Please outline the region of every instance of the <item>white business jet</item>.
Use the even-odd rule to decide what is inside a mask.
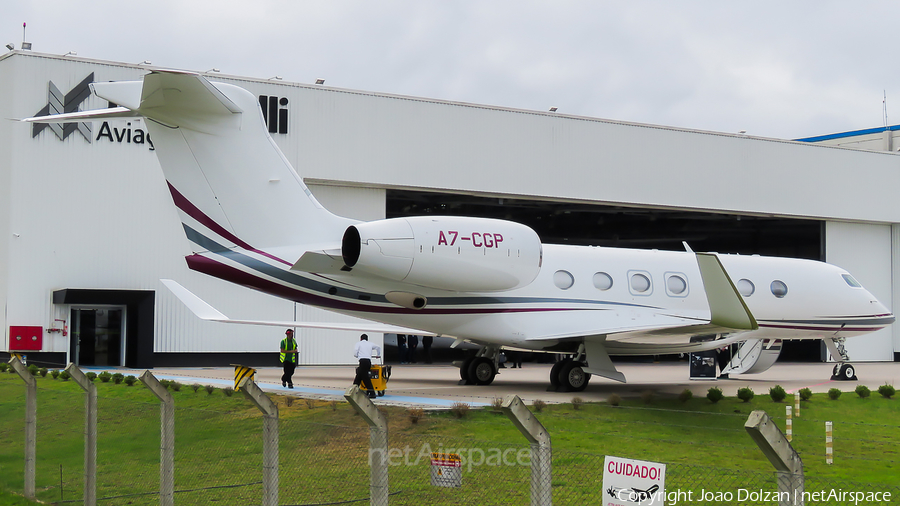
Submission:
[[[431,216],[361,222],[333,215],[317,201],[269,135],[256,96],[238,86],[211,82],[199,74],[174,71],[153,71],[140,81],[91,84],[94,93],[120,107],[24,120],[56,122],[139,116],[146,118],[158,158],[194,253],[185,258],[190,269],[276,296],[369,320],[363,325],[296,322],[254,322],[230,320],[172,280],[163,282],[201,318],[218,321],[440,335],[481,345],[479,352],[461,365],[460,377],[469,384],[490,384],[495,378],[501,349],[532,350],[566,355],[551,368],[550,383],[561,390],[583,391],[592,374],[624,382],[609,356],[695,352],[716,349],[740,342],[750,365],[732,362],[726,372],[756,372],[775,360],[760,358],[784,339],[824,339],[836,361],[835,376],[855,377],[842,344],[845,338],[879,330],[895,321],[890,311],[843,269],[823,262],[782,258],[695,253],[686,246],[683,252],[542,244],[534,230],[514,222],[486,218]]]

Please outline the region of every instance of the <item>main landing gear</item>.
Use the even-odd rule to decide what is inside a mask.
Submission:
[[[497,374],[499,358],[499,348],[493,347],[483,347],[475,356],[465,359],[460,366],[460,385],[488,385],[492,383]]]
[[[837,362],[834,367],[831,380],[853,381],[858,379],[855,373],[855,368],[852,364],[848,363],[849,358],[844,345],[844,338],[836,337],[838,338],[826,338],[824,341],[832,356]]]
[[[587,366],[585,345],[581,344],[573,357],[560,360],[553,365],[550,372],[550,386],[547,391],[576,392],[584,391],[592,375],[584,370]],[[471,357],[458,364],[460,368],[460,385],[491,385],[497,374],[500,350],[496,347],[484,347]]]
[[[584,361],[585,355],[583,343],[579,348],[574,358],[566,358],[555,363],[551,369],[550,374],[550,379],[551,387],[547,390],[551,391],[574,392],[579,392],[585,390],[589,382],[591,377],[590,373],[585,372],[586,363]]]

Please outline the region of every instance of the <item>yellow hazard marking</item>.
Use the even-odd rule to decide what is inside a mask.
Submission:
[[[256,372],[256,370],[252,368],[236,364],[233,364],[235,369],[234,378],[234,384],[235,382],[234,390],[239,391],[240,389],[239,384],[245,379],[253,380]]]

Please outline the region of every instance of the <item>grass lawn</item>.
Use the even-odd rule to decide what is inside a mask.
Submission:
[[[783,430],[785,406],[759,393],[749,404],[731,397],[714,404],[702,397],[682,403],[676,399],[625,399],[618,408],[607,404],[549,405],[536,415],[552,434],[554,502],[558,504],[596,503],[600,498],[604,454],[667,463],[667,486],[697,489],[732,488],[753,484],[774,490],[772,467],[742,428],[751,410],[765,409]],[[390,470],[392,504],[423,504],[476,500],[481,504],[528,503],[529,467],[503,462],[529,446],[507,418],[491,409],[473,410],[459,420],[448,412],[433,412],[414,424],[407,409],[386,407],[394,463]],[[239,393],[227,398],[221,389],[209,394],[185,385],[176,393],[176,503],[181,504],[255,504],[261,498],[261,413]],[[293,504],[356,500],[368,497],[368,429],[348,404],[274,396],[280,411],[280,503]],[[848,391],[836,402],[819,393],[802,405],[801,417],[794,419],[794,445],[804,461],[808,488],[860,483],[897,487],[899,469],[897,400],[883,398],[876,393],[866,400]],[[159,464],[159,402],[139,383],[132,387],[98,382],[98,497],[116,497],[101,504],[158,504]],[[45,502],[80,499],[83,485],[83,395],[76,383],[48,378],[38,378],[37,498]],[[23,490],[24,384],[15,374],[0,373],[0,492],[0,504],[30,504],[9,493]],[[431,487],[429,451],[461,450],[465,458],[481,459],[485,465],[464,469],[464,485],[460,490]],[[834,421],[835,464],[824,463],[824,420]]]

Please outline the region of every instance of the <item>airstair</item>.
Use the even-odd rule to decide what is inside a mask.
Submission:
[[[742,342],[730,361],[720,373],[724,375],[743,374],[753,374],[765,371],[771,367],[776,361],[782,349],[782,340],[778,339],[755,339]]]

